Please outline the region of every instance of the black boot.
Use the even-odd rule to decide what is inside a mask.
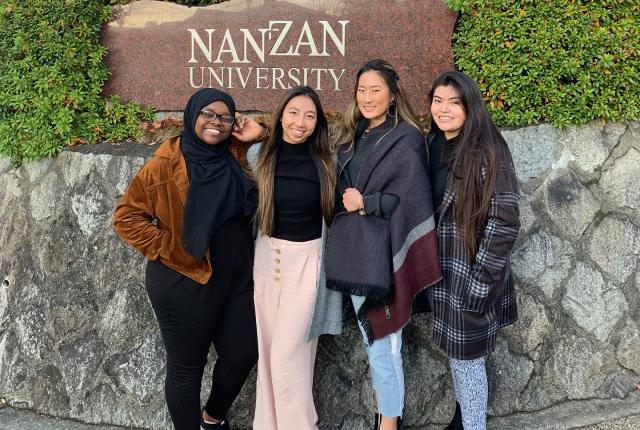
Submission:
[[[462,418],[461,410],[460,406],[458,402],[456,402],[456,408],[454,416],[451,422],[450,423],[444,430],[464,430]]]
[[[376,412],[374,416],[374,425],[373,430],[380,430],[381,419],[381,415],[380,414]]]
[[[377,413],[375,413],[374,420],[374,426],[373,430],[380,430],[381,419],[381,415]],[[397,430],[404,430],[404,427],[402,417],[398,417],[397,426]]]

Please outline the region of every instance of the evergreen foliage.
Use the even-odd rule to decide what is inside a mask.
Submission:
[[[610,121],[640,119],[640,0],[447,0],[448,7],[461,14],[453,37],[456,67],[472,76],[478,83],[496,122],[502,126],[517,126],[545,122],[561,127],[571,124],[584,124],[593,120]]]
[[[109,19],[111,8],[100,1],[76,0],[0,0],[0,133],[0,155],[10,158],[14,164],[56,154],[65,146],[82,142],[113,141],[136,137],[140,134],[139,122],[153,117],[153,112],[134,103],[121,101],[118,97],[103,99],[101,92],[108,75],[108,70],[103,60],[107,50],[100,43],[101,26]]]

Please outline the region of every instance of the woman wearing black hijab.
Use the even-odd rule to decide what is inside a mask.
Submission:
[[[147,258],[146,287],[159,324],[167,355],[167,370],[165,384],[166,402],[176,430],[201,430],[230,429],[226,415],[257,359],[257,348],[252,276],[253,244],[247,201],[254,190],[230,148],[230,139],[235,126],[234,138],[242,142],[252,141],[260,131],[235,125],[235,103],[229,95],[221,91],[208,88],[196,92],[189,100],[184,112],[184,128],[181,135],[166,140],[133,179],[114,213],[114,226],[117,233]],[[211,343],[215,346],[218,357],[214,367],[211,391],[204,409],[200,409],[200,390],[203,373]]]

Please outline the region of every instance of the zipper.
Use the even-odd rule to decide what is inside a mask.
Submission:
[[[391,314],[390,309],[388,305],[385,305],[384,309],[385,311],[386,318],[387,320],[391,320]]]

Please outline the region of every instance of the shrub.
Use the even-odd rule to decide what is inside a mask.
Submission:
[[[449,7],[461,14],[454,37],[454,53],[457,68],[472,76],[478,83],[496,122],[503,127],[548,122],[560,127],[570,124],[583,124],[596,119],[617,121],[640,118],[640,19],[640,2],[621,0],[550,0],[546,1],[530,0],[447,0]]]
[[[192,6],[202,6],[220,3],[228,0],[160,0],[163,1],[167,1],[183,5]],[[126,4],[131,3],[136,0],[104,0],[110,4]]]
[[[96,0],[32,0],[28,2],[15,0],[0,0],[0,51],[2,60],[0,64],[0,154],[11,159],[14,164],[56,154],[66,145],[82,142],[95,142],[101,140],[119,140],[139,135],[138,121],[152,118],[153,112],[130,102],[122,102],[116,97],[104,101],[100,93],[109,73],[103,61],[106,50],[100,43],[101,26],[110,18],[110,7]]]

